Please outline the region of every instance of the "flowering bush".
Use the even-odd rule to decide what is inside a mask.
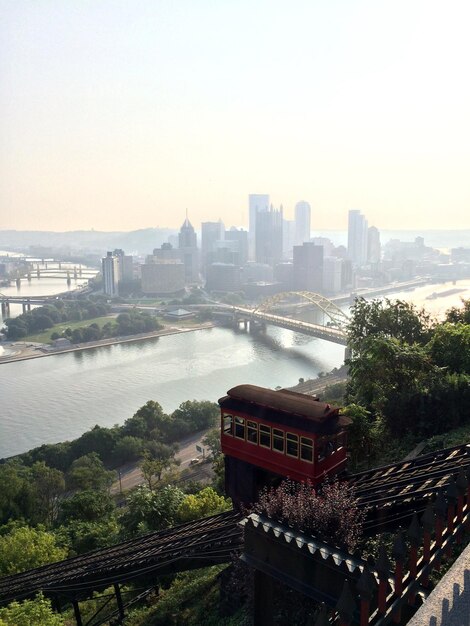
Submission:
[[[351,550],[355,548],[361,536],[365,513],[358,508],[352,489],[345,484],[337,481],[327,483],[323,486],[321,494],[317,494],[310,483],[296,483],[286,479],[276,488],[264,489],[251,511],[277,520],[281,523],[291,525],[304,532],[313,534],[324,541]]]

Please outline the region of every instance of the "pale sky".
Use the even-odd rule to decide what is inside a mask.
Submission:
[[[227,226],[247,224],[248,193],[269,193],[275,206],[283,205],[288,219],[297,200],[305,199],[312,205],[312,228],[346,229],[348,209],[360,208],[371,223],[382,229],[470,228],[470,3],[466,0],[265,0],[0,0],[0,229],[70,230],[74,229],[123,230],[160,226],[177,227],[184,221],[186,207],[193,225],[221,217]]]

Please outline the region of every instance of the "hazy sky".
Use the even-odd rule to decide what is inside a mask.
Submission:
[[[221,217],[227,224],[247,224],[248,193],[269,193],[275,206],[283,204],[287,218],[300,198],[312,203],[312,228],[346,228],[348,208],[360,208],[378,228],[470,228],[470,36],[470,3],[466,0],[283,0],[0,0],[0,228],[67,230],[74,229],[127,230],[146,227],[181,225],[187,207],[192,224]]]

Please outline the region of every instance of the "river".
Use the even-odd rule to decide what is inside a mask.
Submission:
[[[300,377],[311,378],[342,364],[345,347],[269,326],[266,335],[253,335],[222,328],[216,328],[173,335],[131,344],[123,344],[2,365],[0,369],[0,457],[14,455],[41,444],[75,438],[95,424],[106,426],[121,424],[149,399],[157,400],[168,413],[186,399],[207,399],[215,401],[231,387],[244,382],[270,387],[295,385]],[[440,315],[451,306],[458,305],[461,297],[470,298],[470,279],[453,284],[427,286],[390,296],[414,301],[418,306],[425,305],[433,315]],[[454,289],[463,290],[432,299],[426,299],[433,294],[445,293]]]

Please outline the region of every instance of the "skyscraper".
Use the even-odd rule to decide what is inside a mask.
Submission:
[[[302,243],[310,240],[311,218],[311,208],[309,203],[305,201],[299,201],[295,207],[295,245],[302,245]]]
[[[305,242],[300,246],[294,246],[293,251],[293,269],[294,289],[302,291],[310,291],[316,293],[321,293],[323,288],[323,258],[324,252],[322,246],[318,246],[311,242]]]
[[[186,283],[191,283],[197,281],[199,277],[198,248],[197,247],[197,236],[192,225],[186,216],[185,221],[182,226],[179,233],[178,238],[179,243],[178,247],[181,253],[181,257],[185,267],[185,277]]]
[[[270,204],[270,197],[266,194],[249,194],[249,233],[248,237],[249,241],[249,258],[252,262],[255,258],[256,225],[256,216],[259,211],[268,211]]]
[[[367,239],[368,223],[366,219],[359,210],[350,210],[348,220],[348,255],[353,264],[354,265],[360,267],[367,263]]]
[[[380,263],[381,257],[381,250],[380,235],[379,231],[376,227],[372,226],[368,228],[367,262],[371,264],[376,265]]]
[[[102,259],[103,289],[103,290],[106,295],[113,296],[118,296],[119,272],[119,257],[111,251],[107,252],[107,256]]]
[[[204,275],[206,272],[207,265],[214,262],[213,254],[216,247],[216,242],[224,240],[225,227],[223,223],[220,219],[216,222],[203,222],[201,225],[201,262]]]
[[[282,259],[282,252],[283,240],[282,236],[283,230],[283,214],[282,207],[278,210],[271,208],[269,210],[256,213],[255,242],[255,254],[256,262],[270,265],[272,267]]]

